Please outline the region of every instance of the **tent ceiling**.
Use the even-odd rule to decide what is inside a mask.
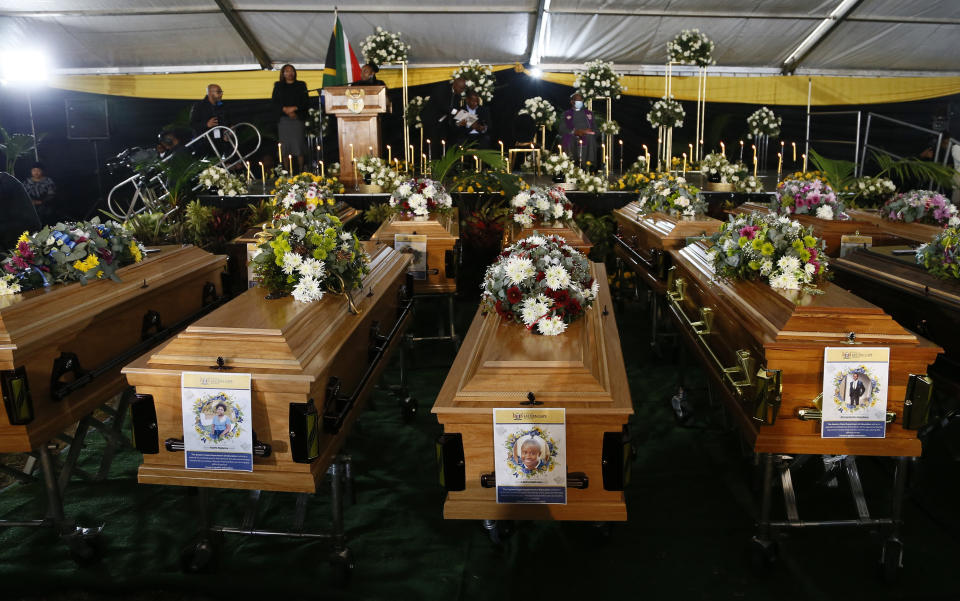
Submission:
[[[683,29],[697,27],[715,41],[717,65],[749,74],[776,72],[795,48],[838,6],[841,0],[815,0],[799,5],[793,0],[488,0],[480,4],[470,0],[427,0],[411,3],[382,0],[352,0],[339,14],[354,47],[377,26],[400,32],[412,46],[412,65],[454,64],[473,57],[489,63],[528,62],[543,5],[542,63],[545,67],[572,68],[594,58],[612,60],[625,69],[639,72],[666,63],[666,42]],[[73,72],[112,72],[172,69],[222,69],[259,68],[257,55],[224,15],[219,4],[230,6],[275,65],[289,62],[307,67],[323,64],[333,20],[333,5],[307,0],[0,0],[0,50],[36,45],[49,49],[55,67]],[[960,2],[953,0],[863,0],[800,62],[798,73],[857,73],[874,72],[959,74],[953,43],[960,38]]]

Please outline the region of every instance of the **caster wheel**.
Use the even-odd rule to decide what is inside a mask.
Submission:
[[[762,539],[758,537],[754,537],[751,542],[751,563],[754,570],[761,572],[769,568],[776,563],[778,556],[778,546],[776,542],[768,539]]]
[[[884,541],[882,549],[881,564],[883,581],[887,584],[897,582],[902,566],[903,545],[901,541],[895,537],[891,537]]]
[[[78,566],[88,566],[96,563],[101,559],[103,552],[103,540],[98,529],[78,528],[75,533],[66,536],[65,541],[68,547],[71,558]]]
[[[491,542],[495,545],[501,545],[509,538],[511,531],[506,522],[494,520],[483,520],[482,524]]]
[[[212,569],[216,556],[216,552],[215,545],[212,539],[205,537],[183,549],[180,558],[182,571],[186,573],[199,573],[206,572]]]
[[[330,560],[334,583],[338,586],[345,586],[350,580],[354,566],[352,554],[349,548],[345,548],[341,551],[335,552]]]
[[[400,410],[402,419],[407,422],[411,422],[416,419],[418,412],[418,403],[416,399],[410,396],[403,398],[400,402]]]

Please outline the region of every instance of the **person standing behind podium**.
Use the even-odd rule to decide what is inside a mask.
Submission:
[[[206,96],[191,107],[190,122],[194,137],[202,135],[210,129],[217,126],[230,126],[222,103],[223,90],[218,84],[212,83],[206,87]],[[218,140],[220,136],[218,131],[213,134]]]
[[[288,154],[296,157],[298,167],[301,172],[306,149],[304,120],[307,118],[309,102],[307,88],[305,82],[298,80],[296,69],[290,64],[285,64],[281,69],[279,79],[274,85],[272,96],[272,101],[279,111],[278,133],[284,164],[288,166],[287,160]]]
[[[377,78],[375,74],[379,72],[378,66],[372,63],[366,63],[361,70],[361,79],[350,83],[349,86],[382,86],[386,87],[385,83]]]

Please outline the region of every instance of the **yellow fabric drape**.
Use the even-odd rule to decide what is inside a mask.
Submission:
[[[960,77],[886,77],[778,76],[737,77],[707,75],[707,102],[741,103],[767,105],[792,105],[807,106],[808,79],[812,80],[811,105],[853,105],[921,100],[960,93]],[[664,95],[664,77],[626,75],[621,80],[627,89],[623,94],[658,98]],[[697,100],[696,77],[674,77],[671,85],[674,97],[681,100]],[[544,80],[573,87],[575,76],[571,73],[544,72],[542,76]]]
[[[80,92],[141,98],[192,100],[202,98],[206,93],[206,86],[211,83],[218,83],[224,89],[224,98],[228,100],[262,99],[270,97],[273,83],[279,79],[278,71],[223,71],[217,72],[157,74],[104,75],[70,75],[51,78],[49,85],[56,88]],[[446,67],[416,68],[408,69],[408,86],[415,86],[449,80],[456,66]],[[376,75],[390,88],[401,88],[402,77],[400,68],[384,68]],[[298,77],[311,89],[321,87],[323,70],[299,70]],[[499,71],[514,67],[514,65],[493,65],[493,71]]]

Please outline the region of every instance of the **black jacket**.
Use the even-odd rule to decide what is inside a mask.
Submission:
[[[218,117],[220,126],[230,126],[222,101],[217,105],[212,105],[206,97],[193,105],[190,115],[190,120],[191,128],[195,137],[201,135],[209,129],[207,123],[211,117]]]
[[[382,86],[386,87],[386,84],[381,80],[375,77],[371,78],[373,79],[367,80],[361,80],[355,81],[350,83],[349,86]]]
[[[281,108],[285,106],[297,106],[297,119],[306,121],[309,104],[309,100],[306,83],[302,81],[297,80],[289,84],[279,81],[275,82],[272,95],[272,100],[276,108],[279,117],[286,115]]]

